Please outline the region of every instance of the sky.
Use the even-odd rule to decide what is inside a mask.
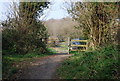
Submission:
[[[59,19],[64,18],[69,16],[69,14],[68,14],[66,9],[63,9],[64,5],[63,6],[64,1],[70,2],[68,1],[75,1],[73,2],[78,1],[89,1],[87,0],[49,0],[51,1],[51,5],[50,8],[49,8],[44,11],[44,15],[40,18],[40,20],[44,20],[55,19]],[[6,19],[6,16],[5,15],[8,9],[6,8],[9,6],[10,2],[10,0],[0,0],[0,21],[2,21]],[[104,1],[102,0],[89,0],[90,2],[93,1]],[[115,1],[113,0],[105,0],[108,1]],[[14,0],[17,1],[19,0]],[[30,0],[32,1],[34,0]],[[40,1],[42,0],[38,0]]]
[[[6,15],[5,15],[7,11],[7,8],[9,4],[8,2],[0,2],[0,21],[5,20],[6,19]]]
[[[69,16],[69,14],[68,14],[66,9],[63,9],[64,5],[63,7],[64,1],[63,0],[59,1],[60,0],[56,1],[58,0],[51,0],[51,4],[49,8],[45,10],[44,9],[44,14],[40,19],[40,20],[44,20],[55,19],[59,19],[64,18]],[[6,16],[5,15],[8,9],[6,8],[9,6],[10,2],[3,2],[0,0],[0,21],[2,21],[6,19]]]
[[[45,18],[45,20],[52,19],[59,19],[69,16],[69,14],[68,14],[66,9],[62,8],[64,7],[63,3],[64,5],[64,2],[58,1],[53,1],[55,2],[51,2],[50,8],[49,8],[43,12],[46,14],[40,18],[44,20]]]

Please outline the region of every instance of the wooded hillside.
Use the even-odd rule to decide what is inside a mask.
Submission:
[[[43,23],[47,28],[50,35],[51,36],[59,37],[60,36],[67,36],[67,37],[69,36],[74,37],[72,36],[76,37],[79,37],[80,33],[81,35],[81,30],[74,29],[76,28],[74,27],[79,25],[78,24],[76,21],[72,20],[72,18],[66,17],[67,18],[59,19],[51,19],[43,22]]]

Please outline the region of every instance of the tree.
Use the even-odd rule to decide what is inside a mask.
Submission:
[[[112,34],[113,30],[114,22],[118,16],[118,3],[114,3],[100,2],[102,3],[94,2],[95,3],[89,2],[77,2],[72,4],[74,5],[70,7],[73,7],[69,10],[68,11],[76,21],[78,21],[80,25],[79,26],[83,31],[83,33],[84,37],[89,39],[91,44],[90,45],[91,47],[95,47],[105,45],[103,44],[110,43],[112,40]]]
[[[48,34],[47,36],[47,31],[45,27],[45,26],[37,19],[41,16],[44,9],[44,8],[48,8],[48,6],[49,2],[20,2],[20,4],[19,5],[13,4],[14,8],[14,12],[12,15],[12,17],[8,16],[10,18],[4,23],[3,24],[3,50],[10,50],[21,54],[25,54],[29,52],[36,51],[36,48],[39,52],[43,53],[47,51],[45,42],[42,41],[42,39],[47,38]]]

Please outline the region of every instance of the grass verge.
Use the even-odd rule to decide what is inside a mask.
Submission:
[[[29,64],[36,60],[42,57],[48,56],[53,54],[56,52],[54,50],[49,48],[48,51],[49,49],[49,53],[44,54],[34,53],[29,53],[24,55],[16,54],[3,55],[2,58],[2,71],[3,75],[2,73],[3,79],[11,79],[11,77],[15,74],[19,72],[19,70],[29,65],[31,65]]]
[[[116,79],[120,78],[118,69],[120,69],[120,68],[119,64],[120,65],[118,61],[119,57],[118,50],[116,47],[116,46],[111,45],[106,47],[101,48],[98,50],[90,52],[81,52],[83,53],[74,52],[74,56],[72,56],[63,63],[60,68],[57,69],[57,77],[61,79]]]

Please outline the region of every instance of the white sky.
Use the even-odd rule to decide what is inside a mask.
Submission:
[[[89,1],[87,0],[50,0],[52,4],[49,9],[45,10],[44,12],[45,16],[44,14],[41,18],[41,20],[55,19],[59,19],[69,16],[69,15],[65,9],[63,9],[64,5],[63,6],[64,1],[70,2],[68,1],[75,1],[73,2],[78,1]],[[9,4],[11,0],[0,0],[0,22],[2,19],[2,21],[6,19],[5,13],[7,12],[7,8],[9,5],[7,4]],[[115,1],[115,0],[88,0],[91,1]],[[13,1],[17,1],[19,0],[15,0]],[[116,0],[117,1],[120,1],[120,0]],[[29,0],[25,0],[27,1]],[[38,0],[40,1],[42,0]]]
[[[64,2],[60,1],[55,1],[51,2],[51,4],[50,8],[49,8],[43,12],[46,14],[40,18],[43,19],[41,18],[47,19],[45,20],[52,19],[59,19],[69,16],[69,14],[68,14],[66,9],[62,8],[64,7]],[[44,17],[45,17],[46,18],[44,18]]]
[[[59,0],[58,1],[54,0],[51,0],[51,3],[50,8],[46,9],[44,12],[45,16],[44,14],[40,19],[42,20],[55,19],[59,19],[69,16],[66,10],[64,9],[63,8],[63,4],[64,0],[59,1]],[[7,12],[7,7],[9,7],[10,2],[0,2],[0,21],[2,21],[6,19],[5,13]],[[0,1],[1,1],[2,0],[0,0]]]

